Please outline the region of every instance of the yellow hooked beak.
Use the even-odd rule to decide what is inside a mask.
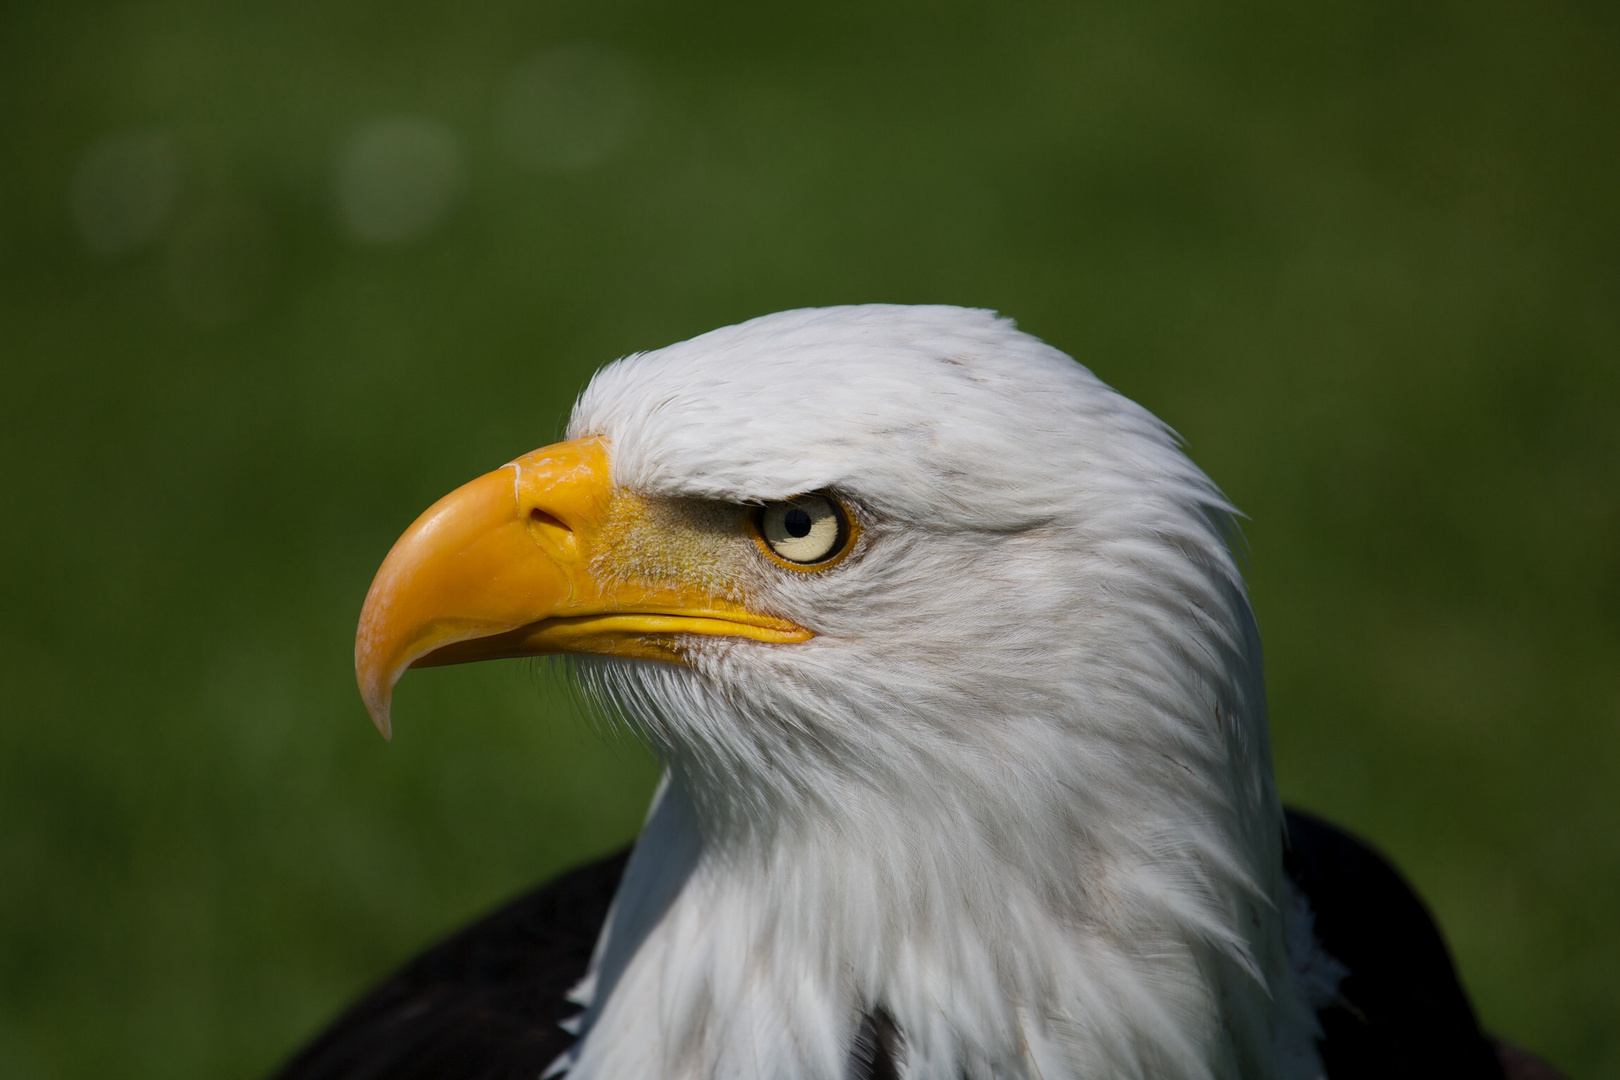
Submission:
[[[395,684],[407,668],[556,653],[598,653],[682,663],[676,635],[694,634],[738,637],[773,643],[800,642],[813,636],[810,630],[781,619],[755,614],[704,589],[679,583],[626,580],[602,574],[600,567],[616,561],[602,526],[614,495],[606,443],[596,438],[543,447],[467,484],[434,503],[395,543],[372,582],[361,614],[356,641],[356,673],[362,697],[381,734],[391,738],[390,698]]]

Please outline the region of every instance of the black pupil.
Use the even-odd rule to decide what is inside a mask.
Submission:
[[[812,524],[810,516],[804,509],[797,507],[787,510],[783,520],[784,527],[788,534],[796,538],[801,538],[809,534]]]

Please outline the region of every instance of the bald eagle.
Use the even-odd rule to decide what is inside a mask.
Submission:
[[[445,496],[404,533],[379,569],[361,614],[355,657],[362,698],[386,737],[395,682],[410,667],[565,653],[584,692],[642,735],[666,770],[634,851],[563,877],[435,948],[363,999],[284,1068],[294,1078],[540,1077],[598,1080],[1109,1078],[1251,1080],[1504,1076],[1542,1067],[1482,1037],[1434,925],[1401,879],[1368,848],[1327,824],[1282,810],[1273,783],[1258,632],[1233,548],[1235,510],[1163,423],[1064,354],[985,310],[877,305],[782,312],[618,361],[599,371],[575,405],[566,441],[529,453]]]

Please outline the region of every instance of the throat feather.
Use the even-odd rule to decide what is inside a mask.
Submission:
[[[576,1080],[783,1078],[957,1080],[961,1077],[1275,1077],[1277,1033],[1252,1018],[1275,1016],[1273,995],[1294,993],[1285,970],[1260,970],[1203,924],[1219,921],[1225,934],[1251,936],[1267,917],[1259,904],[1215,904],[1195,887],[1177,892],[1175,875],[1140,878],[1129,862],[1119,861],[1084,889],[1056,893],[972,838],[892,830],[858,850],[841,834],[780,836],[769,851],[741,852],[705,844],[685,784],[671,779],[662,789],[593,962],[591,994],[571,1075]]]

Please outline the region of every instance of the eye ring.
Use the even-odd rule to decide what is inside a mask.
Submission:
[[[758,507],[749,517],[752,532],[759,547],[774,563],[799,572],[815,572],[827,569],[841,561],[853,547],[858,534],[858,528],[849,512],[838,500],[824,494],[808,494]]]

